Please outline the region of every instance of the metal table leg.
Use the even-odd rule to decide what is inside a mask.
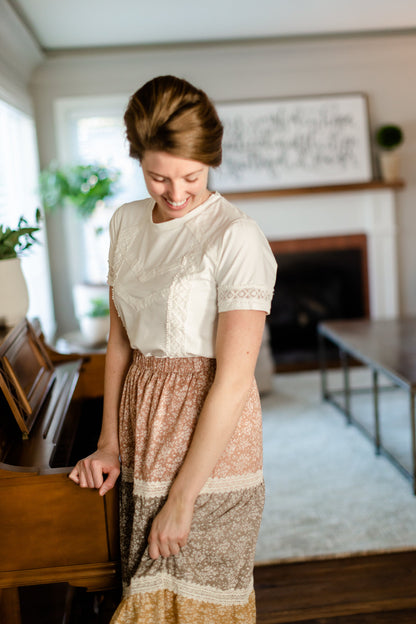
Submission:
[[[415,396],[414,391],[410,388],[409,396],[410,398],[410,406],[411,428],[411,439],[412,461],[412,469],[413,487],[413,491],[416,496],[416,436],[415,413]]]
[[[379,398],[378,375],[378,370],[372,370],[373,388],[373,400],[375,428],[375,445],[376,453],[380,455],[381,439],[380,429],[379,408]]]
[[[343,370],[344,390],[344,409],[348,424],[351,424],[352,420],[351,415],[351,396],[349,363],[349,359],[348,355],[345,351],[340,348],[339,352]]]
[[[326,349],[325,338],[322,333],[318,333],[319,347],[319,358],[321,377],[321,394],[322,400],[328,400],[329,396],[328,390],[327,369],[327,358]]]

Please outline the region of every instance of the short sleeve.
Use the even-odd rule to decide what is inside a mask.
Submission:
[[[231,223],[223,235],[216,273],[218,305],[218,312],[242,309],[253,310],[261,310],[269,314],[274,290],[277,266],[275,258],[267,240],[257,224],[251,219],[240,219]]]
[[[110,287],[114,286],[114,284],[116,273],[116,249],[117,245],[118,233],[120,224],[119,213],[118,209],[112,216],[109,226],[110,244],[109,248],[108,261],[108,267],[107,282]]]

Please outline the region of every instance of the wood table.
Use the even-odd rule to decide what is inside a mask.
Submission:
[[[413,482],[413,491],[416,495],[416,445],[415,404],[416,382],[416,318],[406,318],[404,319],[329,321],[319,324],[318,331],[320,346],[320,360],[322,391],[323,399],[331,402],[345,414],[348,422],[358,425],[351,412],[351,395],[354,391],[350,381],[350,361],[354,360],[368,367],[372,373],[372,388],[374,423],[374,438],[376,453],[382,453]],[[393,386],[401,388],[408,392],[412,459],[410,472],[382,445],[380,430],[379,409],[379,375],[387,377]],[[328,342],[337,346],[343,371],[343,404],[336,400],[336,393],[329,390],[327,376],[327,351],[326,347]]]

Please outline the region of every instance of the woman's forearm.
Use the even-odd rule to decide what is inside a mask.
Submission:
[[[119,450],[118,433],[118,416],[122,390],[124,382],[131,361],[132,351],[125,330],[117,313],[111,293],[110,294],[110,333],[108,341],[105,364],[104,383],[104,397],[103,418],[101,431],[98,443],[98,448],[105,448],[118,454]]]
[[[196,427],[191,444],[183,464],[172,485],[170,491],[169,498],[187,503],[193,504],[203,486],[211,474],[224,451],[236,428],[245,405],[252,381],[248,383],[241,383],[236,387],[230,388],[228,384],[214,382],[207,396]]]
[[[153,521],[149,537],[149,554],[152,559],[178,553],[180,548],[185,545],[190,532],[195,500],[207,480],[211,475],[233,434],[244,409],[253,382],[256,361],[261,342],[265,316],[264,311],[238,310],[219,313],[216,344],[216,374],[199,416],[192,440],[183,463],[171,486],[167,500]]]
[[[122,389],[124,381],[131,359],[131,349],[126,345],[121,350],[119,345],[109,344],[107,350],[105,366],[104,391],[104,402],[102,426],[100,435],[97,447],[111,449],[118,453],[119,449],[118,438],[118,415]]]
[[[120,472],[118,425],[118,416],[120,400],[125,377],[131,360],[132,351],[125,331],[115,309],[114,303],[110,294],[110,332],[106,355],[104,379],[104,405],[102,427],[96,451],[84,459],[79,460],[69,475],[70,479],[83,488],[97,488],[101,496],[107,493],[115,484]]]
[[[216,355],[217,365],[215,378],[202,408],[189,450],[183,464],[170,489],[169,498],[188,504],[193,503],[218,462],[233,434],[243,410],[254,379],[255,367],[263,333],[265,318],[265,313],[260,311],[237,310],[219,314],[216,345]]]

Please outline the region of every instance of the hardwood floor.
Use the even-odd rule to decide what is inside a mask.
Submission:
[[[416,551],[408,552],[264,566],[255,567],[255,584],[257,600],[257,624],[288,624],[294,622],[301,624],[416,624]],[[99,595],[88,594],[82,590],[75,590],[68,600],[67,585],[55,585],[32,588],[24,588],[20,590],[22,614],[22,624],[72,624],[108,624],[119,599],[117,591]],[[65,605],[69,607],[64,621]]]
[[[361,614],[353,616],[338,617],[332,618],[322,618],[311,620],[302,620],[299,624],[415,624],[416,620],[416,610],[407,610],[393,611],[381,613],[369,614]]]
[[[394,622],[416,622],[416,552],[398,553],[356,557],[259,567],[255,568],[255,581],[258,611],[258,624],[287,624],[291,622],[301,622],[305,624],[366,624]],[[394,618],[389,613],[394,612]]]

